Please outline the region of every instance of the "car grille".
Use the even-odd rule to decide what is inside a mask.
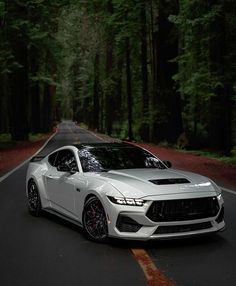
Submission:
[[[155,222],[183,221],[201,219],[212,217],[216,216],[219,211],[219,206],[218,201],[216,197],[208,197],[206,198],[185,199],[177,200],[154,201],[151,205],[147,212],[146,216],[151,220]]]
[[[212,226],[213,225],[209,222],[205,222],[203,223],[194,224],[184,225],[166,226],[159,226],[155,232],[153,233],[156,234],[170,234],[188,232],[202,230],[211,228]]]

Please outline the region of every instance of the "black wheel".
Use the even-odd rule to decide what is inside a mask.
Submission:
[[[27,195],[28,201],[28,209],[31,215],[32,214],[34,216],[39,216],[41,213],[42,209],[40,197],[39,192],[37,186],[33,180],[31,180],[28,185],[28,197]]]
[[[101,203],[98,198],[94,197],[90,197],[86,202],[84,207],[83,216],[83,223],[84,229],[88,238],[91,240],[99,242],[107,242],[108,240],[108,231],[107,220],[105,212]]]

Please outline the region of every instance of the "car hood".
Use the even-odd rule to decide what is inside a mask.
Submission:
[[[110,182],[122,195],[126,197],[137,198],[143,198],[151,196],[170,195],[192,193],[203,196],[203,192],[207,195],[217,195],[217,189],[216,185],[207,178],[203,176],[194,173],[183,171],[171,169],[166,169],[162,170],[158,169],[127,169],[123,170],[110,171],[106,173],[102,173],[99,175]]]

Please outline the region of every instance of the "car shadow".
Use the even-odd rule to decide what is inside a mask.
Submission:
[[[204,235],[195,237],[183,238],[164,240],[158,240],[160,239],[154,240],[143,241],[133,240],[127,240],[115,238],[110,238],[108,242],[106,242],[109,246],[120,249],[143,249],[147,250],[154,249],[167,249],[195,247],[200,245],[206,247],[210,246],[213,247],[219,247],[225,245],[227,241],[220,233],[218,234]],[[52,221],[57,224],[63,227],[68,228],[76,232],[83,237],[83,239],[87,240],[84,231],[82,227],[48,212],[43,212],[42,215],[45,219]],[[97,242],[89,241],[95,244],[101,245],[101,243]]]
[[[69,228],[69,229],[74,231],[82,235],[84,234],[83,228],[82,227],[71,222],[52,213],[51,213],[44,211],[43,211],[41,216],[46,219],[52,221],[52,222],[64,227]]]
[[[144,241],[113,239],[111,239],[110,244],[114,247],[132,249],[147,249],[145,250],[154,249],[164,249],[177,248],[181,248],[185,247],[185,248],[198,246],[201,245],[206,247],[210,245],[212,246],[214,245],[217,247],[221,246],[227,243],[226,239],[219,234],[213,234],[211,235],[204,235],[195,237],[183,238],[174,239],[162,240],[159,239]]]

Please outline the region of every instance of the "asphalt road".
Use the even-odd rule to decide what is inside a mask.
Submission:
[[[59,285],[79,286],[88,285],[138,285],[148,285],[142,270],[135,259],[130,249],[135,248],[145,249],[152,259],[158,269],[162,270],[165,275],[175,281],[176,285],[183,286],[200,286],[219,285],[232,286],[236,285],[236,229],[235,225],[236,217],[236,195],[224,192],[226,214],[225,216],[228,228],[224,233],[211,237],[203,237],[195,239],[168,241],[137,242],[113,240],[109,245],[93,243],[85,239],[81,229],[52,215],[46,214],[38,218],[31,217],[27,211],[25,195],[25,179],[27,163],[0,183],[0,286]],[[60,125],[58,133],[54,137],[39,154],[44,155],[61,146],[76,142],[97,142],[101,140],[95,135],[76,126],[70,122],[65,122]]]

